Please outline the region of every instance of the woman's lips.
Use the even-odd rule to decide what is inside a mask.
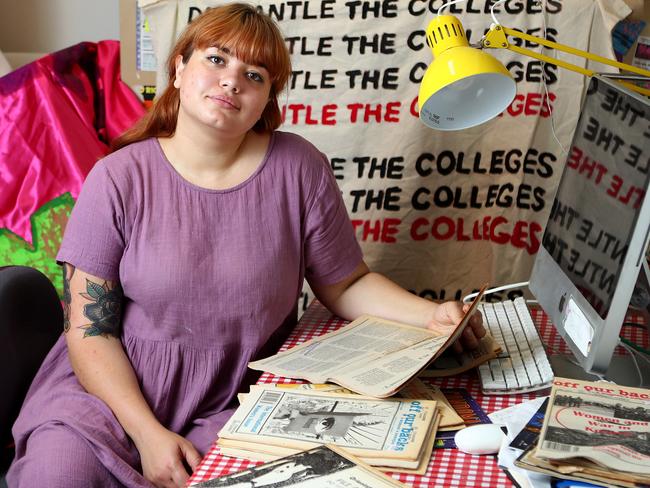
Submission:
[[[239,106],[236,104],[232,98],[226,96],[216,95],[215,95],[207,97],[209,98],[218,104],[227,108],[233,109],[235,110],[239,110]]]

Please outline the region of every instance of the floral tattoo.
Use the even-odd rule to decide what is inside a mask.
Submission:
[[[84,305],[83,312],[84,316],[90,319],[91,323],[80,326],[84,331],[84,337],[101,336],[108,338],[109,336],[120,337],[120,332],[121,310],[123,293],[118,283],[111,288],[106,281],[101,285],[90,280],[86,279],[86,293],[80,293],[81,296],[92,302]]]

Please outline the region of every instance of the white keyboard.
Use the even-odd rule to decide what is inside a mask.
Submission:
[[[524,299],[520,297],[512,301],[489,303],[481,303],[479,307],[483,314],[484,324],[502,350],[498,357],[478,366],[483,394],[514,394],[534,391],[550,387],[554,376],[551,366],[542,343]]]

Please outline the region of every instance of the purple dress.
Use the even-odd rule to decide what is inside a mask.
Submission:
[[[57,259],[98,277],[120,281],[125,295],[122,341],[148,403],[162,425],[188,438],[204,454],[231,413],[233,400],[246,375],[248,361],[270,354],[296,322],[296,304],[304,276],[312,283],[333,284],[347,277],[363,259],[338,188],[325,156],[300,136],[275,131],[261,166],[245,182],[226,190],[209,190],[189,183],[171,167],[155,138],[132,144],[100,160],[88,176],[69,220]],[[17,455],[7,477],[11,486],[94,486],[136,486],[151,486],[139,472],[139,454],[106,404],[88,393],[79,385],[69,362],[63,335],[50,353],[35,378],[13,430]]]

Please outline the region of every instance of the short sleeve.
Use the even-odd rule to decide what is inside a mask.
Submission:
[[[123,230],[124,210],[120,196],[105,164],[101,160],[93,168],[87,177],[66,226],[62,243],[56,258],[58,263],[67,262],[88,273],[107,280],[117,280],[119,276],[119,266],[125,245]]]
[[[305,221],[305,276],[310,283],[329,285],[342,281],[352,273],[361,261],[363,257],[336,181],[327,161],[323,155],[323,162],[318,183],[311,191],[307,207]]]

